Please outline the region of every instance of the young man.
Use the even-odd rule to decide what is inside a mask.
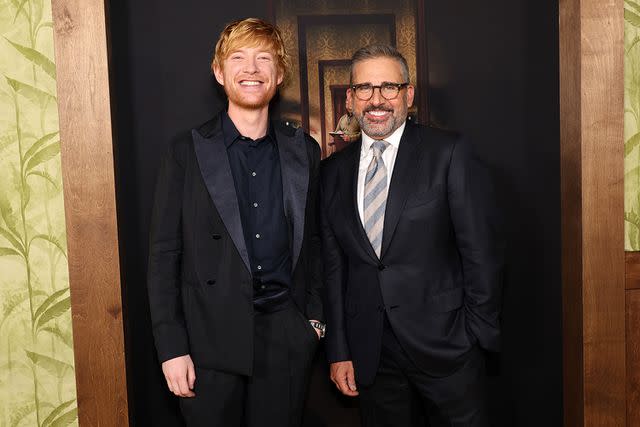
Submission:
[[[319,237],[316,224],[316,203],[320,149],[317,143],[304,133],[269,122],[269,105],[284,77],[288,60],[278,28],[260,20],[251,18],[231,23],[224,29],[216,46],[212,69],[228,98],[228,109],[200,127],[192,130],[170,147],[160,169],[152,221],[148,278],[148,289],[155,343],[169,390],[181,398],[181,411],[188,426],[296,426],[300,423],[310,362],[324,327],[319,291],[321,285]]]
[[[321,213],[326,294],[327,336],[326,346],[332,380],[346,396],[360,395],[361,414],[364,426],[414,426],[413,389],[418,392],[432,426],[486,426],[483,361],[479,347],[496,351],[499,344],[499,323],[501,262],[501,245],[494,232],[495,224],[487,180],[458,135],[407,122],[407,112],[415,97],[406,61],[395,48],[388,46],[371,46],[358,50],[352,57],[350,88],[347,93],[348,106],[361,125],[362,137],[325,162],[322,169]]]

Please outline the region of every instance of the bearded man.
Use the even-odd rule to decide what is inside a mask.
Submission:
[[[211,69],[228,97],[228,108],[204,124],[184,134],[180,140],[170,146],[159,173],[152,220],[148,274],[148,291],[155,344],[169,390],[179,397],[182,414],[188,426],[300,426],[310,364],[324,328],[319,289],[321,285],[319,237],[316,218],[320,148],[304,131],[281,126],[269,119],[269,104],[284,79],[289,61],[279,29],[259,19],[250,18],[230,23],[220,34]]]
[[[482,348],[497,351],[499,344],[499,327],[502,245],[496,234],[496,223],[488,179],[459,135],[407,122],[407,112],[415,97],[406,60],[394,47],[376,45],[360,49],[352,57],[350,87],[347,92],[348,107],[360,124],[363,136],[323,163],[321,182],[322,237],[325,271],[327,329],[326,346],[331,378],[341,392],[349,396],[359,395],[363,426],[415,426],[414,414],[421,414],[412,404],[421,401],[432,426],[488,426]]]

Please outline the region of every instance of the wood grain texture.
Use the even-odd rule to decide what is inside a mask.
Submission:
[[[634,289],[640,289],[640,252],[625,252],[625,285],[627,290]]]
[[[116,217],[111,112],[108,73],[108,55],[104,0],[52,0],[58,88],[62,161],[69,262],[79,422],[81,426],[128,426],[127,396],[120,276]]]
[[[619,0],[560,0],[561,153],[563,260],[564,406],[565,426],[624,426],[626,421],[625,380],[625,312],[623,166],[623,3]]]
[[[559,26],[560,44],[559,48],[560,62],[561,176],[562,283],[563,311],[563,408],[565,426],[584,426],[583,393],[583,343],[582,322],[583,315],[582,298],[582,224],[581,217],[582,207],[581,182],[582,172],[581,168],[580,57],[580,10],[578,1],[566,0],[560,2]]]
[[[640,329],[638,326],[640,323],[640,290],[635,289],[626,291],[626,340],[627,368],[627,426],[636,426],[640,425],[640,368]]]

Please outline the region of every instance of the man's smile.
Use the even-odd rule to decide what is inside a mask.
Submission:
[[[241,80],[240,83],[240,85],[245,86],[255,86],[259,85],[263,83],[262,81],[254,80]]]
[[[369,121],[384,121],[390,117],[392,115],[393,111],[388,110],[384,109],[374,109],[365,112],[365,115]]]

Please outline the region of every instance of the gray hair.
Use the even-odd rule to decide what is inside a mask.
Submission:
[[[350,83],[353,84],[353,72],[355,64],[366,60],[384,57],[394,59],[400,63],[404,82],[409,82],[409,71],[407,62],[403,55],[394,47],[390,45],[381,45],[371,45],[360,48],[352,55],[350,69]]]

